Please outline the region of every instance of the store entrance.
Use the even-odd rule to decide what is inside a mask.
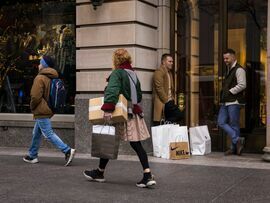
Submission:
[[[241,135],[246,138],[246,152],[262,152],[262,150],[266,144],[266,87],[267,59],[266,40],[267,36],[266,32],[267,28],[267,6],[268,2],[264,0],[260,0],[244,2],[242,1],[228,0],[228,40],[227,45],[232,48],[238,53],[237,57],[240,64],[246,68],[247,77],[246,100],[246,105],[241,115]]]
[[[217,125],[217,119],[219,108],[219,96],[226,70],[223,60],[222,52],[228,48],[234,49],[237,54],[237,60],[239,64],[245,67],[247,75],[246,104],[241,110],[241,117],[240,121],[241,131],[241,136],[246,138],[245,152],[254,153],[261,153],[266,144],[266,91],[265,87],[267,68],[266,40],[267,16],[267,1],[263,0],[244,1],[238,0],[199,0],[197,4],[193,6],[192,1],[179,0],[176,6],[177,14],[175,32],[175,54],[176,81],[178,101],[179,107],[185,112],[186,116],[185,124],[189,126],[200,125],[207,125],[211,135],[213,151],[223,151],[230,146],[230,141],[223,131]]]

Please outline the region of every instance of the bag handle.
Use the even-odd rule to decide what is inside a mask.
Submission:
[[[177,139],[178,137],[181,138],[180,136],[180,135],[175,137],[174,143],[180,142],[184,142],[183,141],[183,139],[181,139],[182,141],[177,141]],[[171,143],[173,143],[172,141]],[[180,126],[179,125],[179,127],[180,127]],[[189,144],[189,141],[188,142]],[[177,144],[175,144],[175,145],[176,145]]]
[[[177,123],[169,121],[164,120],[166,119],[161,119],[160,124],[161,125],[172,124],[177,125]]]
[[[109,121],[110,122],[104,122],[101,129],[99,134],[101,134],[103,129],[104,129],[105,126],[108,126],[109,128],[109,132],[107,133],[111,133],[110,132],[111,127],[115,127],[111,125],[113,124]]]

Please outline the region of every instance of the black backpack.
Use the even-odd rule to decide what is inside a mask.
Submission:
[[[64,83],[62,79],[58,78],[54,79],[51,79],[50,86],[49,102],[48,103],[51,110],[55,113],[62,113],[64,109],[65,105],[66,95],[66,91]]]

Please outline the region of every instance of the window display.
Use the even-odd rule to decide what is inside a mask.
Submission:
[[[30,92],[33,81],[38,72],[38,68],[39,61],[42,55],[48,55],[54,58],[56,66],[55,67],[58,72],[60,77],[64,80],[67,90],[65,110],[61,113],[70,114],[74,114],[74,106],[76,70],[75,49],[76,51],[75,40],[75,0],[68,0],[50,1],[46,0],[40,1],[32,1],[34,0],[22,1],[5,0],[0,2],[0,113],[30,113],[29,102],[30,104]]]

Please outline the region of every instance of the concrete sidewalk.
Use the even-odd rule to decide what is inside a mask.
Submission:
[[[186,160],[173,161],[150,157],[150,164],[157,181],[157,186],[153,189],[142,189],[135,186],[136,181],[140,180],[142,176],[142,170],[140,164],[135,156],[120,156],[118,160],[109,162],[105,175],[106,183],[96,183],[87,181],[82,174],[83,170],[97,167],[98,161],[85,154],[76,154],[75,159],[70,167],[64,167],[64,158],[63,154],[54,150],[41,149],[39,159],[40,163],[36,164],[27,164],[22,161],[22,157],[27,151],[27,149],[10,148],[0,148],[0,202],[145,202],[245,202],[270,202],[270,163],[261,161],[261,155],[244,154],[240,157],[236,156],[224,157],[222,153],[213,153],[207,156],[194,156]]]
[[[270,162],[266,162],[262,160],[262,154],[247,154],[245,153],[240,156],[224,156],[222,152],[212,152],[211,154],[203,156],[192,156],[188,159],[176,160],[170,160],[154,157],[150,155],[149,157],[149,161],[155,163],[168,163],[177,164],[194,165],[209,166],[232,167],[242,168],[259,169],[270,169]],[[0,147],[0,155],[25,156],[29,150],[26,148]],[[63,154],[58,151],[54,149],[41,148],[39,151],[39,157],[63,157]],[[119,155],[117,160],[130,161],[138,161],[137,156],[131,155]],[[76,158],[83,159],[97,159],[88,154],[84,154],[76,153]]]

